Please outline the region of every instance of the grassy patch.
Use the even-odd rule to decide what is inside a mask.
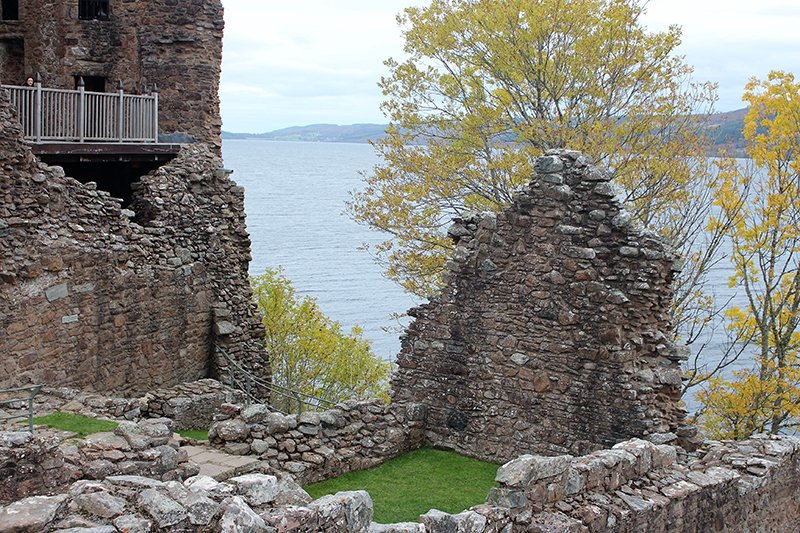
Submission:
[[[350,490],[367,490],[374,502],[374,521],[381,523],[390,523],[406,521],[417,521],[419,516],[434,508],[447,513],[458,513],[473,506],[484,503],[489,490],[496,485],[494,478],[499,465],[464,457],[452,452],[423,448],[392,460],[372,470],[347,473],[337,478],[303,487],[315,499],[327,494]]]
[[[194,439],[199,441],[204,440],[208,440],[208,429],[188,429],[186,430],[178,430],[177,433],[185,438],[189,438]]]
[[[34,423],[39,424],[44,424],[52,428],[68,431],[75,432],[82,438],[90,434],[107,431],[113,431],[118,425],[118,423],[109,421],[101,420],[81,415],[57,411],[49,415],[34,418]]]

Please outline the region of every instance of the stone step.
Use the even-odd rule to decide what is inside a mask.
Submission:
[[[263,467],[268,468],[268,463],[261,461],[255,457],[249,456],[232,455],[217,449],[201,445],[190,445],[181,447],[188,452],[190,460],[196,463],[200,468],[200,474],[212,477],[218,481],[223,481],[232,477],[256,471]]]

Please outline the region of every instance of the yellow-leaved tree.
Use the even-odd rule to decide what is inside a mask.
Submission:
[[[707,137],[703,135],[704,121],[716,98],[714,85],[690,83],[691,70],[674,52],[680,41],[680,30],[675,26],[664,32],[650,32],[639,21],[645,9],[637,0],[435,0],[426,8],[408,8],[399,18],[409,58],[402,62],[388,60],[389,75],[379,82],[387,99],[382,108],[390,120],[387,138],[374,143],[382,162],[365,179],[364,189],[353,193],[347,212],[357,221],[388,234],[388,239],[370,250],[385,267],[387,276],[418,297],[438,293],[443,268],[452,246],[444,231],[454,217],[475,211],[500,210],[509,203],[514,192],[531,179],[533,161],[549,148],[579,149],[613,171],[618,190],[641,223],[663,233],[687,260],[677,286],[674,321],[685,342],[692,343],[715,313],[710,297],[704,291],[704,273],[717,257],[721,236],[705,232],[711,205]],[[698,369],[697,378],[708,375]]]
[[[748,155],[752,158],[752,172],[728,158],[720,163],[721,171],[715,186],[716,203],[721,217],[729,216],[735,222],[731,231],[732,249],[731,259],[735,269],[730,284],[740,286],[747,299],[747,309],[732,308],[728,312],[729,328],[740,343],[753,348],[754,367],[736,372],[731,377],[715,376],[697,396],[703,406],[699,420],[707,435],[717,438],[744,438],[757,432],[778,433],[784,429],[797,429],[800,422],[800,369],[798,362],[800,311],[800,86],[789,73],[771,72],[766,82],[752,79],[746,87],[744,98],[750,105],[744,129]]]
[[[273,385],[333,402],[354,399],[380,398],[388,402],[388,381],[392,364],[382,360],[372,352],[370,341],[362,337],[362,331],[355,325],[347,335],[340,325],[323,314],[312,297],[298,297],[289,280],[278,269],[266,269],[265,274],[251,279],[255,299],[261,313],[266,331],[265,342],[270,358]],[[295,410],[297,406],[292,404],[292,397],[273,393],[271,405],[286,412]]]

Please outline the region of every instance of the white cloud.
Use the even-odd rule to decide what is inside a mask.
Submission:
[[[797,58],[800,54],[800,34],[796,31],[800,20],[800,7],[781,0],[763,0],[757,3],[750,1],[732,0],[653,0],[646,5],[648,12],[644,19],[647,26],[656,31],[665,30],[671,23],[682,26],[683,38],[677,53],[684,55],[687,63],[695,67],[695,78],[699,81],[710,81],[719,83],[719,102],[717,108],[724,111],[745,107],[741,100],[745,85],[751,77],[765,78],[770,70],[797,70]]]
[[[226,130],[262,132],[293,125],[327,122],[345,124],[360,122],[386,122],[378,107],[383,98],[376,84],[387,72],[382,62],[390,56],[402,57],[402,37],[394,17],[410,4],[422,5],[428,2],[401,0],[297,0],[293,2],[269,0],[223,0],[226,20],[221,91],[223,117]],[[752,76],[764,78],[771,69],[794,70],[800,55],[800,6],[781,0],[762,0],[757,3],[739,0],[650,0],[644,22],[651,30],[662,31],[672,23],[683,27],[683,43],[678,51],[695,70],[695,80],[719,82],[719,110],[742,108],[741,97],[745,83]]]

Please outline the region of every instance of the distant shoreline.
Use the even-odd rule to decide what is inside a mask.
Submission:
[[[347,125],[325,124],[314,124],[303,126],[294,126],[264,133],[239,133],[222,131],[221,138],[225,140],[263,140],[305,142],[363,143],[371,143],[386,137],[386,130],[390,124],[379,124],[366,123]],[[735,155],[744,152],[744,141],[742,133],[744,118],[748,112],[747,108],[733,111],[721,113],[716,113],[710,117],[708,126],[714,129],[714,143],[710,154],[716,155],[723,149],[730,155]]]
[[[380,139],[386,136],[385,130],[388,128],[389,124],[356,124],[343,126],[331,124],[314,124],[306,126],[294,126],[260,134],[223,132],[221,136],[222,140],[232,139],[267,140],[305,142],[333,142],[356,143],[369,143]]]

